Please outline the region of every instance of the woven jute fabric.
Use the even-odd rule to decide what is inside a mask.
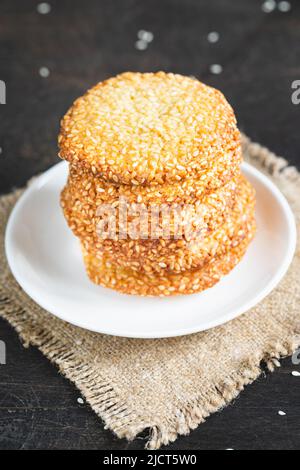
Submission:
[[[225,406],[239,394],[245,386],[253,381],[260,375],[262,361],[271,370],[278,366],[280,357],[291,355],[300,344],[300,253],[299,246],[288,273],[278,287],[262,302],[250,311],[229,323],[205,332],[177,338],[149,340],[128,339],[92,333],[63,322],[42,309],[25,294],[13,278],[8,268],[4,251],[4,234],[8,217],[14,204],[22,192],[20,190],[0,198],[1,271],[0,276],[0,314],[15,328],[26,345],[30,344],[38,347],[46,357],[56,364],[61,373],[75,384],[95,412],[116,435],[130,440],[146,428],[150,428],[148,448],[155,449],[176,439],[178,435],[188,433],[199,425],[212,413]],[[245,159],[269,176],[287,197],[296,217],[298,230],[300,225],[300,174],[283,159],[276,156],[258,144],[252,143],[244,135],[243,142]]]

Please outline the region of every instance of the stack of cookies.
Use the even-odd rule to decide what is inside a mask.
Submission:
[[[240,138],[233,111],[221,93],[192,78],[160,72],[156,73],[125,73],[98,84],[75,102],[63,119],[59,139],[60,157],[69,162],[69,177],[61,196],[61,202],[68,225],[80,240],[87,273],[93,282],[128,294],[164,296],[199,292],[212,286],[233,269],[242,258],[255,232],[254,206],[255,202],[254,189],[241,173],[240,166],[242,160]]]

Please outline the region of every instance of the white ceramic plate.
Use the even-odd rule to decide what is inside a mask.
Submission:
[[[257,194],[257,208],[256,215],[258,227],[256,236],[240,264],[214,287],[199,294],[169,298],[146,298],[123,295],[108,289],[97,286],[90,282],[86,275],[80,251],[79,243],[68,228],[59,205],[59,194],[66,180],[67,174],[67,163],[61,162],[35,180],[18,201],[12,212],[7,226],[5,243],[8,261],[15,278],[27,294],[45,309],[60,318],[75,325],[98,332],[121,336],[145,338],[179,336],[208,329],[224,323],[238,316],[252,307],[264,298],[278,283],[286,272],[294,254],[296,242],[296,229],[293,215],[286,200],[270,180],[248,164],[243,164],[243,172],[256,188]]]

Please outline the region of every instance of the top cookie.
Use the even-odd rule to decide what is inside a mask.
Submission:
[[[68,161],[88,168],[96,175],[107,181],[131,185],[172,182],[188,178],[196,178],[205,171],[210,171],[217,163],[221,169],[235,158],[240,159],[240,137],[233,111],[221,92],[205,85],[197,80],[176,74],[160,72],[156,73],[137,73],[127,72],[99,83],[88,91],[85,95],[76,100],[62,120],[59,139],[60,157]]]

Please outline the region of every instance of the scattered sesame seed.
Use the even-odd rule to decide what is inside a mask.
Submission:
[[[280,410],[279,412],[278,410],[278,415],[282,416],[286,416],[286,413],[285,412]]]
[[[300,377],[300,372],[298,371],[294,371],[293,370],[292,375],[296,377]]]
[[[39,74],[42,78],[46,78],[49,77],[50,73],[50,70],[46,67],[41,67],[39,70]]]
[[[211,31],[213,32],[208,33],[207,38],[208,42],[213,43],[215,43],[219,41],[219,37],[220,37],[219,33],[215,31]]]
[[[270,13],[275,10],[276,6],[276,4],[275,0],[266,0],[262,5],[262,11],[266,13]]]
[[[49,3],[45,2],[42,2],[37,5],[37,10],[39,14],[46,14],[50,13],[51,9],[51,5]]]
[[[80,404],[84,404],[84,400],[80,397],[78,399],[77,397],[77,402]]]
[[[285,13],[290,11],[291,9],[291,3],[287,1],[280,1],[277,6],[279,11]]]
[[[137,40],[135,43],[135,45],[136,49],[141,51],[146,50],[148,46],[148,42],[147,42],[143,40]]]
[[[138,39],[139,39],[148,43],[152,42],[154,38],[154,34],[152,32],[144,30],[139,30],[137,34]]]
[[[222,73],[223,69],[223,67],[219,64],[213,64],[211,65],[210,66],[210,72],[213,74],[218,74]]]

